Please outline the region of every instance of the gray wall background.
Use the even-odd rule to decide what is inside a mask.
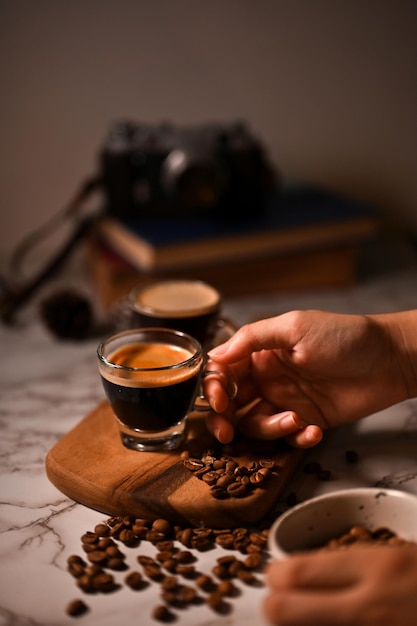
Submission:
[[[417,1],[408,0],[0,0],[0,199],[0,251],[8,253],[21,237],[64,205],[85,176],[95,171],[97,152],[112,120],[124,118],[153,123],[168,120],[176,124],[245,120],[268,148],[270,157],[286,179],[316,182],[376,204],[389,223],[417,231]]]

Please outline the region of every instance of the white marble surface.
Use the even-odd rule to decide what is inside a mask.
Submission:
[[[38,320],[35,307],[31,306],[23,314],[16,329],[0,326],[2,358],[0,389],[1,460],[0,475],[0,626],[59,626],[76,622],[88,626],[140,625],[157,624],[149,615],[158,597],[158,585],[153,585],[146,591],[134,592],[124,587],[115,593],[85,596],[91,611],[86,615],[76,619],[67,616],[64,609],[69,601],[82,595],[66,570],[66,559],[71,554],[80,552],[80,536],[105,518],[102,514],[75,503],[58,491],[47,479],[44,468],[45,455],[55,442],[79,422],[104,396],[97,373],[95,358],[96,340],[79,343],[60,342],[51,337]],[[356,425],[327,433],[324,442],[310,452],[309,458],[317,460],[334,475],[331,481],[323,482],[299,472],[287,490],[296,492],[300,500],[326,491],[352,486],[384,486],[417,493],[417,400],[412,400],[370,417]],[[225,312],[239,323],[291,309],[312,307],[342,312],[383,312],[417,307],[417,267],[404,268],[370,276],[353,289],[241,299],[225,303]],[[192,626],[224,625],[263,626],[260,604],[265,589],[242,587],[242,595],[230,601],[233,609],[227,616],[218,616],[204,605],[177,611],[175,623]],[[209,573],[219,550],[199,557],[199,566]],[[344,459],[345,450],[354,448],[361,458],[356,465],[347,465]],[[129,563],[135,565],[135,551],[126,549]]]

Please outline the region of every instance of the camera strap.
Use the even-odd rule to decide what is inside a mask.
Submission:
[[[81,217],[82,206],[88,197],[101,186],[101,179],[94,177],[85,181],[70,202],[60,211],[40,227],[33,231],[20,242],[12,253],[9,265],[11,276],[15,277],[21,275],[24,261],[28,254],[60,225],[69,219],[74,218],[76,222],[75,227],[61,247],[46,263],[36,275],[20,286],[6,285],[0,299],[0,315],[2,320],[7,323],[12,323],[17,312],[60,267],[79,243],[90,231],[98,216]]]

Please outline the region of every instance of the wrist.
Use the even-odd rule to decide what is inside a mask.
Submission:
[[[412,310],[380,315],[370,316],[382,329],[389,342],[390,357],[393,373],[393,381],[397,381],[402,390],[403,400],[407,399],[417,397],[417,310]]]

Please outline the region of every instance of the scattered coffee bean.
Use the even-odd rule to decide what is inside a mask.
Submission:
[[[208,595],[206,599],[206,604],[213,610],[219,613],[226,613],[228,606],[224,599],[223,595],[216,590]]]
[[[212,592],[215,587],[215,585],[211,577],[207,575],[203,574],[202,574],[196,578],[195,582],[197,586],[201,589],[206,592]]]
[[[131,571],[124,576],[123,583],[126,587],[139,591],[153,584],[160,584],[162,604],[155,607],[152,616],[162,622],[177,619],[172,609],[179,608],[204,600],[215,612],[224,613],[232,608],[223,598],[237,596],[239,591],[232,581],[236,579],[245,584],[254,584],[257,580],[252,571],[260,568],[263,561],[263,553],[267,540],[267,530],[254,532],[242,527],[230,529],[213,529],[205,527],[186,527],[171,524],[167,519],[157,519],[152,522],[144,519],[115,516],[95,526],[94,532],[88,531],[81,536],[81,545],[86,558],[73,554],[67,558],[67,568],[79,589],[88,594],[109,593],[121,587],[110,571],[128,569],[125,555],[119,546],[137,547],[145,540],[154,546],[154,555],[138,554],[136,558],[143,571]],[[227,458],[218,458],[215,470],[209,470],[216,473],[231,472],[234,488],[249,489],[250,476],[263,471],[270,472],[268,459],[264,468],[258,461],[245,468]],[[197,570],[197,553],[212,549],[217,546],[229,551],[239,552],[247,556],[241,561],[231,552],[219,557],[213,569],[213,577]],[[204,456],[205,461],[214,458],[212,454]],[[76,604],[74,608],[66,609],[77,612]],[[184,579],[190,580],[189,584],[184,584]]]
[[[162,580],[161,584],[161,588],[165,591],[172,591],[178,588],[178,577],[173,575],[169,576],[167,576]]]
[[[175,617],[175,616],[165,605],[161,604],[154,607],[152,614],[153,619],[164,622],[168,622],[172,621]]]
[[[133,571],[126,575],[126,576],[124,580],[125,584],[129,587],[134,590],[139,590],[143,588],[146,584],[140,572],[137,571]]]
[[[321,469],[317,474],[318,479],[322,481],[326,481],[331,480],[333,476],[331,471],[326,469]]]
[[[237,594],[237,589],[236,587],[230,579],[226,580],[223,580],[217,585],[216,592],[222,596],[233,596]]]
[[[320,463],[315,461],[311,461],[307,463],[306,463],[303,469],[304,473],[309,474],[317,474],[322,468]]]
[[[66,613],[72,617],[76,617],[80,616],[84,614],[89,610],[87,605],[85,604],[83,600],[79,599],[75,599],[68,604],[66,608]]]
[[[354,450],[347,450],[345,453],[345,458],[346,462],[350,464],[354,464],[358,462],[359,458],[359,457],[358,453]]]

